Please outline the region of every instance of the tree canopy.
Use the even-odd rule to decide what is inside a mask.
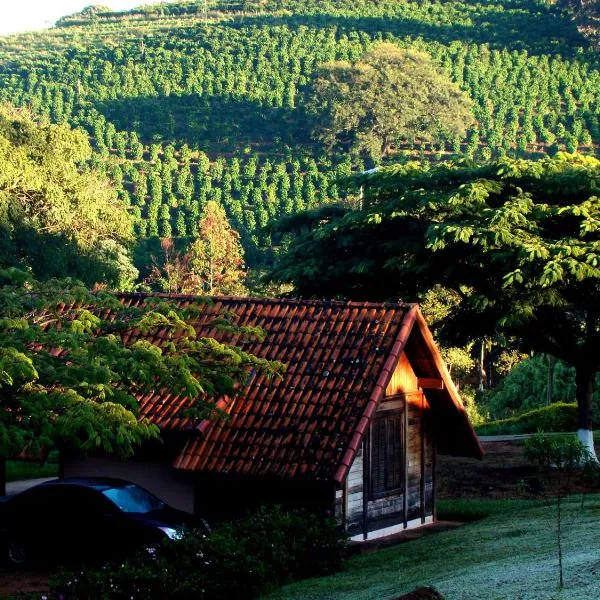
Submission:
[[[244,268],[244,253],[240,241],[239,233],[230,225],[223,207],[213,201],[209,201],[206,205],[197,226],[198,233],[185,248],[170,237],[160,240],[160,257],[153,257],[150,272],[144,283],[159,291],[201,295],[242,295],[248,292],[245,286],[247,274]]]
[[[36,122],[28,112],[4,106],[0,108],[0,255],[0,265],[31,268],[38,277],[46,277],[72,275],[80,277],[90,284],[96,281],[122,283],[135,278],[137,274],[127,257],[124,245],[133,238],[132,222],[126,207],[118,198],[112,184],[102,175],[86,166],[92,151],[86,135],[65,125],[55,125],[41,121]]]
[[[188,322],[203,307],[201,298],[187,309],[179,309],[165,300],[149,297],[141,308],[127,307],[111,293],[102,291],[91,293],[83,285],[71,280],[36,281],[27,273],[14,269],[0,270],[0,457],[12,456],[24,450],[34,454],[42,447],[76,448],[80,452],[101,451],[127,456],[143,441],[159,437],[158,429],[138,413],[138,399],[153,390],[162,389],[188,397],[192,403],[184,416],[205,418],[213,414],[213,408],[207,401],[226,394],[234,395],[251,368],[273,375],[281,369],[281,365],[257,358],[236,347],[208,338],[199,338]],[[223,318],[215,321],[215,326],[244,337],[261,336],[261,330],[235,328],[235,324]],[[162,342],[150,343],[149,339],[156,339],[160,329]]]
[[[591,157],[561,155],[536,161],[504,159],[481,167],[447,165],[422,168],[414,164],[394,167],[358,177],[354,184],[364,189],[364,207],[327,220],[319,211],[304,219],[304,231],[282,257],[274,273],[277,279],[294,282],[298,294],[355,298],[415,300],[438,283],[460,296],[442,330],[455,341],[497,333],[517,336],[524,348],[552,354],[575,367],[581,430],[591,431],[591,405],[595,373],[600,369],[600,274],[600,161]]]
[[[248,267],[259,267],[270,260],[262,254],[272,243],[263,226],[271,220],[344,197],[338,178],[365,168],[364,159],[311,140],[312,117],[306,113],[306,88],[322,65],[336,60],[356,65],[381,40],[430,56],[433,63],[472,100],[473,122],[465,137],[433,144],[422,139],[402,147],[402,153],[428,160],[444,160],[459,153],[482,160],[505,155],[525,157],[564,148],[594,153],[600,140],[600,74],[597,57],[564,7],[538,0],[497,0],[469,3],[460,0],[408,2],[393,0],[258,0],[251,2],[253,18],[242,12],[248,3],[213,0],[197,15],[198,2],[168,2],[117,13],[96,11],[93,17],[64,18],[57,27],[23,36],[4,36],[0,41],[0,100],[29,108],[38,116],[85,130],[95,151],[91,163],[113,181],[118,193],[134,219],[136,240],[143,245],[149,237],[186,239],[196,231],[199,216],[208,199],[222,204],[233,227],[240,233]],[[151,253],[136,252],[136,267],[145,273]],[[202,28],[202,45],[189,31]]]
[[[153,257],[150,272],[144,282],[151,288],[161,292],[191,294],[202,294],[202,283],[191,267],[191,259],[189,254],[177,249],[175,242],[172,238],[165,238],[160,241],[160,257]]]
[[[440,141],[464,137],[473,119],[470,100],[424,52],[400,48],[392,43],[377,43],[359,62],[337,61],[323,64],[315,75],[309,107],[310,111],[321,115],[315,130],[316,137],[331,147],[338,145],[345,149],[364,153],[376,158],[386,155],[393,146],[405,141]]]

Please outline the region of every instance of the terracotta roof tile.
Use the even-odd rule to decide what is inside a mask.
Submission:
[[[218,297],[211,303],[202,304],[193,325],[199,335],[239,344],[245,350],[263,358],[280,361],[288,365],[284,378],[268,380],[264,375],[251,375],[242,394],[232,399],[222,399],[219,404],[231,415],[228,420],[194,422],[182,417],[180,412],[190,405],[185,398],[156,393],[140,398],[140,413],[166,431],[189,430],[189,436],[173,465],[179,470],[293,478],[314,478],[343,481],[379,399],[383,394],[396,363],[407,341],[418,310],[414,305],[283,300]],[[238,326],[260,326],[266,334],[263,341],[249,341],[215,329],[213,320],[224,313],[230,313]],[[119,297],[126,306],[140,306],[148,296],[143,294],[124,294]],[[196,299],[188,296],[160,295],[183,307]]]
[[[241,341],[216,330],[211,322],[225,311],[235,315],[236,325],[260,326],[266,333],[264,341],[241,342],[243,348],[261,357],[286,363],[288,368],[282,380],[267,380],[263,375],[252,377],[242,395],[229,404],[230,421],[205,421],[196,425],[197,435],[189,438],[175,462],[177,469],[267,476],[332,478],[342,461],[342,454],[350,447],[359,423],[364,426],[364,413],[375,385],[386,374],[383,370],[410,307],[406,305],[228,298],[215,298],[213,304],[204,304],[193,325],[200,336],[209,336],[237,343]],[[184,398],[155,394],[141,398],[141,413],[166,431],[189,428],[192,420],[180,418],[181,410],[189,406]],[[122,301],[129,306],[139,306],[147,297],[135,295],[122,295]],[[171,300],[183,306],[193,299],[183,296],[170,296]],[[386,387],[381,383],[379,393]]]

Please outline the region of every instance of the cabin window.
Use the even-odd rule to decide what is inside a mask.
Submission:
[[[402,410],[393,410],[376,414],[371,431],[371,470],[370,495],[372,499],[380,498],[402,489],[404,468],[403,446],[404,416]]]

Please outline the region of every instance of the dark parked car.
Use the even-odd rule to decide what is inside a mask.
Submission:
[[[14,496],[0,499],[0,541],[6,559],[15,566],[35,562],[69,562],[90,559],[106,559],[119,558],[138,548],[155,546],[166,538],[177,539],[181,534],[181,527],[198,525],[189,514],[175,509],[134,483],[117,479],[92,477],[55,480],[43,483]]]

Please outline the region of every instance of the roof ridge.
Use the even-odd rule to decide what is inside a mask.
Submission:
[[[244,302],[258,304],[280,304],[314,306],[331,306],[367,308],[410,309],[418,304],[414,302],[381,302],[326,299],[279,298],[261,297],[227,296],[229,295],[201,295],[164,292],[116,292],[116,296],[124,298],[161,298],[177,300],[185,300],[208,299],[214,301]]]

